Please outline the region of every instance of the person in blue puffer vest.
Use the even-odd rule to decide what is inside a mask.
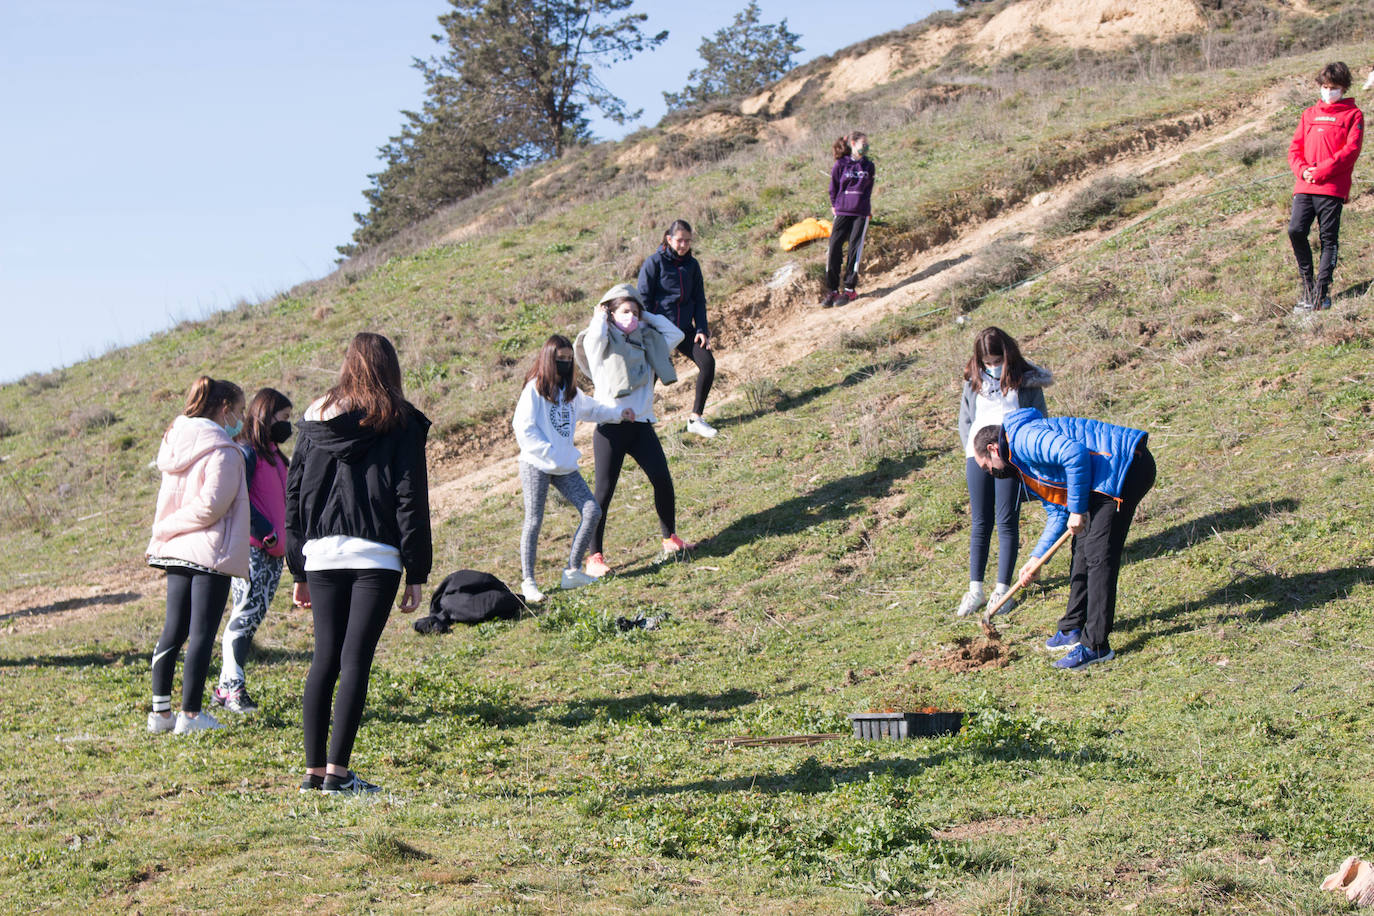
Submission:
[[[1019,584],[1024,585],[1036,577],[1035,560],[1044,555],[1066,529],[1073,533],[1070,591],[1067,609],[1045,647],[1051,650],[1068,649],[1066,656],[1055,663],[1056,668],[1075,669],[1115,657],[1108,641],[1114,620],[1118,577],[1125,540],[1137,506],[1156,481],[1156,463],[1147,445],[1148,432],[1091,419],[1072,417],[1047,418],[1039,410],[1024,407],[1007,415],[1001,426],[984,427],[974,436],[975,460],[986,472],[999,479],[1018,475],[1029,491],[1038,495],[1047,512],[1046,529],[1020,573]]]
[[[676,219],[665,232],[660,247],[643,262],[638,275],[637,288],[646,310],[669,318],[684,334],[676,350],[692,360],[698,368],[693,407],[686,426],[687,431],[708,439],[716,437],[717,431],[702,415],[715,376],[715,362],[707,319],[703,277],[699,263],[692,254],[693,230],[685,220]]]

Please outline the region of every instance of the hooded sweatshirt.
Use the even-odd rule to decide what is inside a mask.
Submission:
[[[1317,194],[1348,200],[1354,166],[1361,151],[1364,117],[1352,98],[1343,98],[1330,104],[1320,103],[1305,109],[1290,145],[1289,156],[1290,167],[1296,179],[1293,194]],[[1303,179],[1302,174],[1309,167],[1313,170],[1311,181]]]
[[[250,514],[244,462],[238,447],[221,426],[210,419],[178,416],[162,439],[157,460],[162,479],[147,557],[182,560],[225,575],[249,578],[249,548]]]
[[[874,163],[865,156],[857,160],[850,156],[845,156],[834,161],[832,168],[829,194],[833,210],[837,216],[849,215],[867,217],[871,216],[871,195],[874,184],[876,171]]]
[[[656,375],[668,382],[677,381],[669,355],[685,335],[671,320],[649,311],[643,312],[642,326],[627,336],[607,320],[605,311],[599,307],[594,310],[588,329],[579,334],[574,349],[576,357],[580,349],[586,363],[584,370],[594,381],[596,400],[604,404],[614,403],[617,413],[628,407],[634,411],[637,422],[657,422],[653,412],[653,390]]]
[[[550,402],[538,392],[535,381],[526,382],[518,401],[512,425],[521,450],[519,458],[533,468],[549,475],[560,476],[576,472],[581,453],[574,443],[575,424],[581,420],[602,423],[620,422],[621,408],[600,403],[577,389],[571,401]]]
[[[403,423],[385,433],[360,424],[362,413],[356,410],[320,420],[304,419],[298,426],[298,442],[289,467],[286,497],[287,562],[296,582],[306,581],[306,543],[326,539],[362,539],[397,550],[407,585],[425,583],[432,565],[432,543],[429,511],[425,444],[431,421],[409,404]]]

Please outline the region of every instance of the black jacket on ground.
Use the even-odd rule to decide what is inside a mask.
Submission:
[[[432,549],[425,446],[430,420],[409,404],[404,423],[385,433],[360,425],[361,412],[354,411],[321,421],[303,421],[298,424],[298,441],[289,466],[286,497],[286,559],[296,582],[305,581],[303,545],[310,540],[332,536],[347,536],[365,539],[399,548],[407,584],[424,584],[432,567]]]
[[[446,633],[454,623],[475,624],[494,618],[513,620],[519,618],[522,604],[501,580],[487,573],[470,570],[460,570],[447,576],[435,590],[430,600],[430,616],[414,621],[413,628],[420,633]]]

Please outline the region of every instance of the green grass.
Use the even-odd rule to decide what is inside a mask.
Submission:
[[[1305,323],[1280,312],[1292,294],[1285,182],[1255,183],[1283,168],[1245,146],[1216,147],[1149,178],[1153,189],[1208,175],[1215,197],[1188,196],[1027,284],[974,304],[964,326],[922,303],[877,325],[856,345],[813,353],[723,407],[712,443],[663,427],[685,538],[707,538],[688,562],[656,563],[651,489],[631,467],[611,509],[606,550],[619,575],[575,594],[553,593],[542,617],[420,638],[398,614],[382,640],[354,764],[388,791],[370,801],[299,796],[301,690],[312,644],[309,619],[279,594],[248,667],[260,715],[188,740],[144,734],[149,655],[164,616],[156,582],[120,605],[5,607],[0,646],[0,887],[5,911],[463,912],[1006,913],[1337,913],[1345,904],[1316,885],[1344,856],[1373,846],[1368,631],[1374,620],[1370,385],[1373,255],[1357,241],[1374,231],[1368,182],[1346,210],[1336,309]],[[737,158],[671,187],[565,208],[511,230],[393,260],[367,274],[193,324],[91,362],[1,389],[0,571],[5,587],[76,584],[138,557],[158,479],[144,464],[197,370],[292,384],[301,403],[330,378],[342,340],[360,325],[389,330],[401,345],[409,389],[447,430],[438,448],[507,417],[521,366],[501,351],[577,318],[620,259],[641,253],[606,225],[637,226],[643,243],[676,199],[735,213],[702,235],[713,293],[743,287],[780,260],[759,250],[773,226],[740,189],[766,188],[774,206],[813,190],[813,161]],[[1051,409],[1149,428],[1161,473],[1128,542],[1114,644],[1121,658],[1077,676],[1060,676],[1036,648],[1064,606],[1066,560],[1057,560],[1003,628],[1016,657],[1008,667],[958,675],[926,664],[972,630],[950,616],[967,578],[967,499],[955,433],[959,373],[974,332],[988,323],[1008,329],[1059,380],[1047,393]],[[1237,101],[1311,65],[1314,56],[1236,74],[1106,91],[1091,106],[1027,99],[1052,114],[1013,148],[1054,158],[1054,138],[1185,110],[1211,92]],[[909,700],[967,711],[961,734],[932,740],[727,750],[710,738],[845,730],[847,713]],[[437,572],[468,566],[515,578],[520,499],[492,493],[435,522]],[[982,144],[969,142],[955,176],[903,183],[903,137],[948,164],[934,128],[954,134],[975,114],[957,107],[888,140],[890,207],[914,212],[955,183],[975,200]],[[539,579],[554,582],[575,521],[560,503],[545,520]],[[668,613],[661,630],[618,632],[614,617]],[[1023,545],[1039,534],[1040,512],[1023,511]],[[1270,131],[1290,130],[1298,99]],[[552,276],[558,295],[534,295]]]

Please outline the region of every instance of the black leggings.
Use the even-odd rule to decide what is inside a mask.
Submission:
[[[1343,203],[1340,198],[1315,194],[1295,194],[1293,199],[1288,233],[1299,270],[1304,282],[1313,285],[1312,292],[1319,298],[1327,296],[1338,258],[1339,234]],[[1310,228],[1314,220],[1318,222],[1321,250],[1315,278],[1313,274],[1313,260],[1309,237]]]
[[[177,654],[185,643],[186,653],[183,671],[182,711],[189,714],[201,711],[210,658],[215,644],[215,636],[226,607],[231,585],[231,576],[197,571],[186,568],[170,567],[166,571],[167,593],[165,625],[152,657],[152,689],[155,710],[168,701],[158,699],[170,696]]]
[[[713,352],[702,347],[695,342],[695,332],[689,332],[689,336],[685,337],[677,346],[677,352],[691,359],[699,369],[695,387],[694,414],[701,416],[714,379],[715,371],[715,362]]]
[[[667,538],[675,532],[675,491],[662,446],[650,422],[637,421],[597,425],[593,439],[595,482],[594,495],[603,512],[590,546],[591,553],[603,553],[604,532],[609,507],[626,455],[632,456],[648,478],[654,490],[654,500],[662,537]]]
[[[315,650],[304,691],[303,706],[304,742],[307,768],[316,768],[331,764],[347,768],[362,715],[374,653],[399,588],[401,575],[398,571],[367,569],[339,569],[309,572],[307,576],[314,622]],[[330,738],[328,758],[324,755],[327,734]],[[333,732],[329,735],[331,705],[333,709]]]

